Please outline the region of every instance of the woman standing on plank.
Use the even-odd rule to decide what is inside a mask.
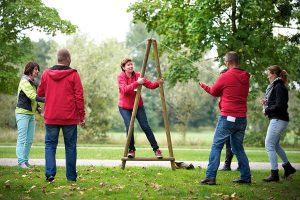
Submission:
[[[134,65],[131,58],[124,58],[121,63],[121,70],[122,70],[118,76],[119,98],[118,105],[120,113],[124,121],[126,128],[127,135],[129,127],[132,113],[135,99],[137,87],[140,85],[144,85],[147,89],[154,89],[158,88],[160,83],[164,83],[162,79],[158,80],[159,81],[152,82],[145,78],[140,78],[140,73],[134,71]],[[161,158],[163,157],[156,140],[154,135],[149,125],[143,103],[142,96],[139,101],[136,117],[149,142],[150,142],[152,148],[157,158]],[[134,158],[135,156],[134,136],[132,135],[130,142],[128,153],[128,158]]]

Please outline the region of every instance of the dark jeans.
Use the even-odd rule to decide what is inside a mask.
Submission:
[[[63,133],[64,139],[65,148],[66,168],[66,175],[67,179],[72,181],[76,180],[77,176],[76,167],[77,152],[76,148],[77,142],[77,125],[49,125],[45,124],[46,131],[45,142],[45,160],[46,164],[45,169],[45,173],[46,177],[53,176],[57,175],[56,174],[56,152],[58,141],[58,139],[60,130],[61,128]]]
[[[142,107],[138,107],[136,118],[138,121],[141,128],[144,132],[145,133],[148,140],[149,141],[154,152],[158,149],[159,149],[159,146],[158,146],[154,135],[148,123],[147,117],[145,111],[144,106],[140,106]],[[126,128],[126,132],[128,136],[128,131],[130,123],[132,112],[133,111],[132,109],[130,110],[119,107],[119,110],[122,117],[124,121]],[[129,149],[130,150],[134,150],[135,152],[134,140],[134,136],[133,134],[130,142]]]
[[[233,153],[237,156],[238,164],[240,167],[241,179],[246,181],[251,179],[251,175],[250,171],[249,162],[244,150],[243,145],[244,136],[247,123],[247,118],[236,118],[235,122],[228,121],[226,116],[220,116],[217,125],[209,158],[209,162],[208,167],[206,173],[206,177],[211,178],[215,178],[217,173],[218,168],[220,163],[220,155],[225,142],[230,136],[230,141],[232,148]]]

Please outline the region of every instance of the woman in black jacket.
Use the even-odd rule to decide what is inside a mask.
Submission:
[[[287,82],[287,72],[276,65],[268,67],[267,73],[270,84],[268,86],[266,90],[265,97],[263,104],[264,109],[263,110],[264,113],[270,120],[265,141],[265,148],[268,154],[271,166],[271,175],[263,180],[267,182],[279,181],[278,168],[277,154],[282,159],[283,163],[284,173],[283,177],[285,178],[297,171],[292,167],[283,148],[279,145],[281,135],[287,127],[289,122],[288,105],[288,91],[286,86]]]

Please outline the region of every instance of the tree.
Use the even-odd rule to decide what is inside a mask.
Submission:
[[[18,82],[18,65],[22,64],[32,56],[31,51],[32,48],[30,39],[24,34],[24,30],[37,30],[49,34],[54,35],[59,31],[63,33],[70,34],[76,31],[76,26],[72,25],[69,21],[61,19],[58,13],[55,9],[47,7],[39,0],[24,0],[20,1],[12,0],[2,0],[0,3],[0,44],[1,42],[0,51],[0,93],[13,93],[16,89]]]
[[[267,67],[272,64],[277,64],[283,66],[290,73],[290,80],[300,82],[300,53],[299,49],[300,35],[299,31],[300,7],[300,1],[284,0],[268,0],[264,1],[256,0],[220,0],[216,1],[202,0],[197,0],[193,1],[187,0],[142,0],[133,4],[128,8],[133,14],[135,22],[140,21],[146,24],[148,31],[155,31],[160,37],[164,44],[184,53],[186,57],[193,61],[201,59],[205,52],[215,46],[217,47],[218,59],[221,63],[226,52],[233,50],[239,53],[242,59],[241,66],[252,74],[251,94],[261,91],[266,82],[265,77],[261,75]],[[180,67],[176,62],[169,68],[169,72],[168,80],[175,85],[177,81],[182,82],[192,79],[197,79],[199,72],[197,68],[189,64]],[[285,28],[295,30],[295,33],[289,35],[277,34],[273,34],[274,30],[280,30]]]

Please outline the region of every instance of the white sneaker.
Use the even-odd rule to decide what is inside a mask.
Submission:
[[[25,163],[21,163],[19,166],[20,168],[27,169],[28,167]]]

